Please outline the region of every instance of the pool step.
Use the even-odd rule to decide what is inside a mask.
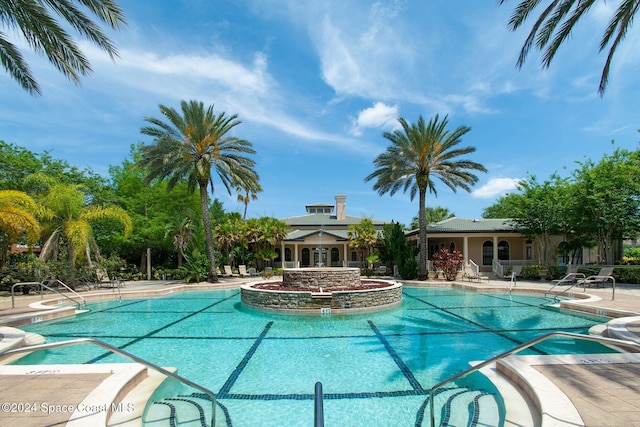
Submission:
[[[143,426],[148,427],[210,427],[211,415],[211,400],[195,395],[178,395],[174,397],[168,397],[158,401],[154,402],[145,415],[143,421]],[[217,424],[222,425],[218,420]]]
[[[440,391],[435,397],[435,420],[437,426],[448,427],[468,426],[473,427],[502,425],[503,420],[496,397],[493,393],[461,387],[453,387]],[[200,394],[194,393],[189,395],[179,395],[162,399],[153,403],[147,412],[143,420],[143,427],[209,427],[211,418],[211,402]],[[219,406],[216,410],[216,426],[229,426],[225,418],[225,413]],[[429,425],[429,411],[428,406],[425,411],[422,425]]]
[[[435,417],[436,425],[441,426],[494,426],[501,425],[501,416],[498,403],[494,394],[480,390],[469,389],[462,387],[454,387],[442,391],[435,396],[434,407],[435,405]],[[428,408],[426,414],[424,425],[428,425]]]

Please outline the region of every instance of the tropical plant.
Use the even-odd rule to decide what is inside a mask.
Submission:
[[[111,41],[88,15],[92,15],[112,29],[120,29],[126,24],[123,12],[115,0],[0,0],[0,25],[6,29],[21,33],[26,44],[37,53],[45,56],[63,75],[74,83],[79,84],[80,75],[88,75],[92,71],[90,63],[75,40],[69,34],[67,28],[70,27],[103,51],[113,60],[118,57],[117,51]],[[17,46],[8,39],[6,31],[1,31],[0,36],[0,61],[9,75],[31,94],[41,94],[40,88]],[[54,17],[62,17],[65,22],[59,23]],[[88,9],[84,12],[79,6]]]
[[[243,240],[246,232],[246,223],[240,218],[239,214],[235,213],[228,216],[222,221],[215,225],[214,230],[214,240],[226,258],[225,264],[234,265],[234,259],[233,255],[236,245],[240,244]]]
[[[170,235],[174,246],[178,251],[178,269],[182,264],[182,260],[185,259],[185,251],[193,241],[194,228],[192,219],[188,217],[185,217],[180,220],[176,220],[172,223],[166,225],[165,232],[165,236]]]
[[[0,267],[6,262],[6,256],[11,245],[18,242],[23,235],[28,243],[34,243],[37,239],[39,235],[40,229],[39,223],[34,216],[37,210],[37,206],[33,199],[25,193],[19,191],[9,190],[0,190]]]
[[[98,249],[93,240],[92,224],[103,221],[113,221],[122,227],[124,234],[130,233],[132,228],[131,218],[122,208],[115,206],[106,207],[86,204],[86,196],[79,185],[67,185],[55,182],[45,177],[33,176],[29,179],[40,179],[48,188],[45,194],[38,199],[42,207],[40,212],[47,235],[40,254],[41,259],[51,259],[56,257],[59,245],[62,243],[66,246],[67,260],[71,269],[71,276],[69,280],[73,285],[76,261],[86,256],[87,263],[91,264],[91,247],[93,246],[97,260],[99,256]]]
[[[251,183],[249,186],[254,188],[244,188],[240,185],[236,185],[236,191],[238,192],[237,199],[239,202],[243,203],[244,207],[242,219],[246,220],[247,211],[250,201],[254,201],[258,199],[257,193],[263,191],[263,190],[259,183]]]
[[[213,105],[205,109],[203,102],[191,101],[181,101],[181,112],[163,105],[158,106],[166,121],[151,117],[144,118],[151,125],[143,127],[140,132],[154,139],[153,144],[142,146],[140,150],[142,155],[140,162],[147,172],[146,182],[149,183],[155,179],[168,179],[168,189],[172,188],[179,182],[186,179],[192,192],[198,186],[205,234],[207,256],[210,264],[207,280],[211,282],[217,282],[213,234],[209,206],[208,188],[210,184],[212,193],[214,192],[213,175],[217,176],[231,195],[231,187],[255,188],[260,179],[254,169],[255,162],[244,154],[256,154],[250,142],[227,134],[240,123],[236,115],[227,116],[224,112],[215,115]]]
[[[547,5],[542,9],[522,47],[517,63],[521,68],[532,46],[544,52],[541,61],[543,67],[548,68],[562,43],[568,38],[577,22],[587,15],[592,6],[596,4],[596,0],[549,0]],[[601,52],[611,43],[602,72],[598,90],[600,95],[604,94],[608,82],[611,64],[616,50],[626,35],[640,6],[637,0],[621,0],[611,18],[602,36],[599,48]],[[510,29],[514,31],[523,25],[536,8],[540,6],[541,0],[521,0],[515,8],[509,22]],[[509,0],[499,0],[500,6]]]
[[[379,251],[381,260],[386,263],[392,263],[397,266],[398,272],[403,279],[413,279],[417,276],[418,264],[416,258],[418,251],[416,247],[408,243],[402,226],[398,223],[392,222],[383,226],[383,230],[382,237],[379,241]]]
[[[433,268],[437,271],[442,271],[446,280],[451,281],[455,280],[464,262],[464,258],[461,252],[457,250],[451,252],[447,249],[443,249],[439,252],[433,254],[433,261],[432,259]]]
[[[485,167],[479,163],[459,157],[476,152],[475,147],[457,147],[460,143],[463,135],[470,131],[470,127],[460,126],[452,131],[447,131],[448,119],[447,115],[441,121],[437,114],[427,124],[421,115],[416,124],[410,124],[403,118],[398,118],[401,128],[392,132],[386,132],[382,135],[393,144],[374,160],[375,171],[364,179],[367,181],[376,180],[372,188],[382,195],[389,193],[392,197],[400,188],[405,192],[409,189],[411,201],[419,193],[419,245],[420,245],[418,278],[423,280],[427,278],[427,243],[425,206],[427,190],[437,196],[434,178],[436,177],[455,193],[458,187],[470,192],[471,186],[477,182],[478,177],[469,171],[487,172]]]
[[[349,247],[361,253],[361,260],[365,260],[371,253],[372,249],[377,243],[377,232],[371,219],[367,218],[363,218],[359,224],[352,224],[348,226]]]

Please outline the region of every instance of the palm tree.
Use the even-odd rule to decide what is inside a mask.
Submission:
[[[186,258],[189,263],[188,259],[185,255],[185,251],[193,240],[194,226],[191,218],[185,217],[181,220],[175,220],[171,223],[165,226],[165,237],[170,235],[174,246],[178,251],[178,268],[182,266],[182,260]]]
[[[63,241],[66,245],[68,262],[70,267],[70,283],[74,282],[76,261],[85,255],[90,266],[91,262],[90,246],[94,246],[92,224],[97,221],[115,221],[121,224],[126,236],[132,229],[132,222],[127,212],[116,206],[105,207],[86,204],[86,196],[79,185],[73,185],[51,182],[50,177],[46,194],[40,200],[42,206],[41,215],[48,226],[48,236],[42,247],[40,258],[46,260],[56,257],[58,245]],[[100,255],[96,252],[96,258]]]
[[[551,0],[538,17],[522,47],[517,63],[518,67],[522,66],[533,44],[540,51],[544,50],[541,62],[544,68],[548,68],[561,44],[568,38],[577,22],[586,15],[590,8],[595,4],[597,0]],[[601,77],[598,92],[602,96],[606,88],[613,55],[630,28],[634,17],[640,6],[639,0],[622,0],[618,6],[604,32],[600,44],[600,51],[604,50],[611,41],[611,43]],[[542,0],[521,0],[514,10],[509,22],[510,29],[514,31],[519,28],[539,5]],[[509,0],[499,0],[500,6]]]
[[[425,209],[426,221],[427,225],[435,223],[456,216],[449,209],[441,206],[436,206],[435,208],[431,207],[426,207]],[[415,229],[419,228],[419,221],[418,217],[414,217],[411,222],[410,228]]]
[[[24,40],[33,51],[44,56],[66,77],[78,85],[81,75],[88,75],[92,70],[89,62],[80,49],[77,42],[70,36],[65,27],[69,26],[109,55],[112,60],[118,57],[117,51],[111,41],[89,17],[88,12],[113,29],[121,29],[126,23],[123,12],[115,0],[0,0],[0,27],[22,33]],[[0,61],[7,72],[26,90],[32,94],[41,94],[40,88],[15,44],[8,40],[5,30],[0,32]],[[66,21],[62,25],[56,21],[55,16],[61,17]],[[75,3],[89,10],[84,12]]]
[[[29,243],[35,242],[38,237],[40,231],[40,227],[34,215],[37,210],[37,206],[33,199],[25,193],[13,190],[0,190],[0,267],[4,264],[9,247],[25,234]]]
[[[174,109],[163,105],[158,107],[168,122],[146,116],[144,120],[152,125],[141,128],[141,133],[155,138],[153,144],[141,146],[141,164],[147,171],[146,182],[149,183],[155,179],[168,179],[168,190],[172,189],[177,183],[187,178],[189,191],[195,191],[196,184],[199,190],[206,240],[207,257],[210,263],[207,281],[218,282],[215,264],[214,244],[208,198],[208,186],[214,192],[212,172],[217,175],[231,196],[231,188],[238,185],[244,188],[254,188],[260,179],[254,169],[255,162],[242,154],[255,154],[251,142],[227,135],[233,128],[241,123],[235,115],[228,116],[223,112],[214,115],[213,104],[205,109],[203,102],[192,101],[181,101],[181,114]]]
[[[419,260],[419,279],[427,279],[427,245],[425,204],[427,190],[437,196],[434,179],[435,176],[455,193],[458,187],[470,192],[470,186],[477,182],[478,177],[468,170],[487,171],[483,165],[466,159],[457,158],[475,152],[475,147],[456,148],[461,141],[461,137],[471,130],[468,126],[460,126],[450,133],[446,128],[448,121],[447,115],[442,121],[437,115],[427,123],[420,115],[417,124],[410,124],[403,118],[398,119],[402,129],[384,133],[383,136],[392,143],[387,149],[374,160],[375,171],[364,179],[367,181],[376,180],[373,186],[380,196],[389,193],[392,197],[400,188],[405,192],[410,189],[411,201],[419,192],[419,223],[420,227],[419,240],[420,247]]]
[[[355,249],[361,253],[361,262],[371,255],[371,250],[377,243],[377,233],[373,224],[373,221],[369,218],[363,218],[359,224],[351,224],[348,228],[348,236],[350,240],[349,245],[350,248]]]
[[[254,201],[258,199],[257,193],[263,191],[263,190],[259,183],[256,182],[254,188],[244,188],[236,183],[236,191],[238,192],[237,199],[240,202],[244,204],[243,220],[246,220],[247,209],[250,202],[252,200]]]

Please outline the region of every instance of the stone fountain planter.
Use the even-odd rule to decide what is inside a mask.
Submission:
[[[333,310],[342,312],[388,308],[400,304],[402,299],[402,284],[395,281],[361,279],[359,268],[302,268],[300,269],[284,269],[282,281],[258,281],[241,286],[241,301],[246,306],[260,309],[291,312],[318,312],[327,313]]]

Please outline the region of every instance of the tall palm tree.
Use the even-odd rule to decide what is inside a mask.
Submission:
[[[126,23],[123,12],[115,0],[0,0],[0,28],[4,28],[0,33],[0,61],[7,72],[26,90],[32,94],[41,94],[41,90],[16,45],[8,40],[5,29],[22,33],[24,40],[33,51],[43,55],[67,78],[78,85],[81,75],[88,75],[92,70],[88,60],[65,28],[69,26],[82,36],[107,53],[112,60],[118,58],[117,50],[109,39],[88,15],[93,15],[110,28],[121,29]],[[55,17],[61,17],[66,22],[58,23]]]
[[[40,227],[34,215],[37,210],[37,206],[33,199],[25,193],[13,190],[0,190],[0,267],[4,264],[9,247],[21,237],[26,236],[29,243],[35,242],[38,237],[40,231]]]
[[[518,67],[522,66],[531,48],[535,44],[536,49],[544,51],[541,62],[544,68],[548,68],[558,49],[571,33],[576,23],[586,15],[597,0],[550,0],[535,21],[529,34],[522,47],[517,63]],[[600,51],[604,50],[611,41],[611,43],[603,69],[599,85],[599,92],[602,97],[604,93],[608,82],[611,63],[615,52],[631,26],[640,6],[640,0],[621,0],[617,8],[609,22],[600,42]],[[521,0],[515,8],[509,22],[510,29],[514,31],[520,27],[540,4],[542,0]],[[500,6],[509,0],[499,0]]]
[[[403,118],[398,119],[402,129],[384,133],[383,137],[390,141],[391,145],[374,160],[375,171],[365,178],[366,181],[376,180],[373,186],[380,196],[389,193],[392,197],[399,189],[410,190],[411,201],[419,193],[419,223],[420,227],[419,238],[420,249],[419,258],[419,279],[427,279],[427,243],[425,205],[427,190],[437,196],[434,178],[436,177],[455,193],[458,187],[470,192],[470,186],[477,182],[478,177],[469,171],[487,172],[484,165],[459,157],[475,152],[475,147],[457,147],[461,141],[461,137],[471,130],[468,126],[460,126],[451,132],[446,129],[448,122],[447,115],[441,121],[437,114],[427,124],[421,115],[416,124],[410,124]]]
[[[231,196],[231,187],[238,185],[244,188],[254,188],[260,179],[254,169],[255,162],[243,154],[255,154],[251,142],[228,135],[233,128],[241,123],[235,115],[228,116],[223,112],[215,115],[213,104],[205,109],[202,102],[193,101],[181,101],[181,112],[161,104],[159,108],[167,121],[149,117],[143,119],[152,125],[141,128],[141,133],[155,138],[153,144],[141,146],[141,164],[147,171],[146,182],[168,178],[168,190],[186,177],[190,191],[195,191],[195,186],[199,188],[201,206],[205,231],[207,256],[210,264],[207,280],[211,282],[218,282],[215,264],[214,244],[208,198],[208,186],[214,192],[213,175],[217,175]]]

